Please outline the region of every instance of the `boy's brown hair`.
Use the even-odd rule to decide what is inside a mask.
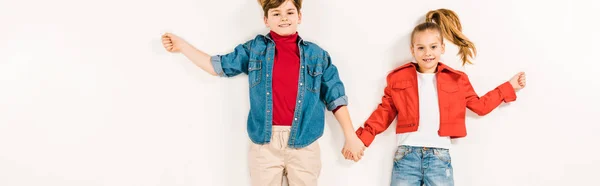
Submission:
[[[257,0],[259,4],[260,4],[262,8],[264,13],[264,17],[268,17],[268,10],[279,7],[279,6],[287,1],[291,1],[297,9],[297,10],[299,13],[301,8],[302,2],[302,0]]]

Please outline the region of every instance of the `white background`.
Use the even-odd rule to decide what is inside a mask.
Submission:
[[[195,186],[248,185],[246,116],[249,108],[247,76],[241,75],[231,79],[212,77],[195,66],[182,55],[166,53],[160,43],[160,35],[167,31],[180,35],[197,47],[211,54],[230,53],[236,45],[268,32],[262,21],[262,11],[255,0],[113,0],[91,1],[61,0],[0,0],[0,186]],[[485,117],[467,113],[468,137],[453,141],[452,153],[456,186],[543,186],[590,185],[596,181],[600,159],[596,144],[600,141],[598,64],[597,2],[550,1],[484,1],[306,0],[299,32],[302,37],[319,45],[330,52],[344,82],[350,102],[349,108],[355,128],[359,127],[380,102],[387,72],[411,59],[409,51],[409,34],[413,27],[422,22],[427,11],[446,7],[457,12],[463,24],[464,33],[475,43],[479,52],[474,64],[461,68],[456,47],[449,44],[444,58],[447,64],[468,74],[477,92],[482,95],[521,71],[527,72],[528,87],[517,93],[517,101],[500,107]],[[325,135],[320,139],[323,167],[319,183],[325,186],[389,186],[395,143],[394,126],[377,136],[362,161],[355,163],[344,160],[340,153],[344,140],[338,124],[332,114],[327,113]]]

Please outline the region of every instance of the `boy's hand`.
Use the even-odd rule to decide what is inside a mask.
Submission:
[[[346,140],[344,147],[342,150],[342,154],[344,155],[345,159],[352,160],[356,162],[360,160],[364,154],[364,152],[365,148],[366,148],[362,142],[357,136],[353,135],[353,136]]]
[[[184,40],[177,36],[173,34],[169,33],[165,33],[162,37],[162,42],[164,47],[168,52],[177,53],[181,52],[181,49],[187,44]]]
[[[510,83],[514,89],[516,91],[517,91],[525,87],[526,83],[526,79],[525,74],[524,72],[520,72],[518,73],[510,79]]]

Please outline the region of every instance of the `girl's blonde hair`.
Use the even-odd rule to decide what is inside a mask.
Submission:
[[[455,12],[447,9],[438,9],[430,11],[426,14],[426,22],[418,25],[413,29],[411,36],[411,45],[413,45],[414,37],[416,33],[428,30],[434,30],[440,33],[441,42],[443,43],[445,38],[459,47],[458,55],[460,55],[463,63],[461,64],[464,65],[468,63],[473,64],[469,58],[473,58],[476,54],[476,50],[475,46],[462,32],[462,27],[459,19]]]
[[[297,10],[299,13],[301,8],[302,2],[302,0],[257,0],[258,2],[261,6],[263,10],[265,18],[266,17],[268,17],[268,10],[279,7],[279,6],[287,1],[291,1],[297,9]]]

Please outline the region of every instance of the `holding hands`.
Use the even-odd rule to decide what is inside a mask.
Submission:
[[[341,152],[345,158],[345,159],[354,161],[356,162],[360,160],[364,154],[364,151],[366,148],[361,140],[355,135],[350,135],[353,136],[347,139],[346,138],[345,144]]]

